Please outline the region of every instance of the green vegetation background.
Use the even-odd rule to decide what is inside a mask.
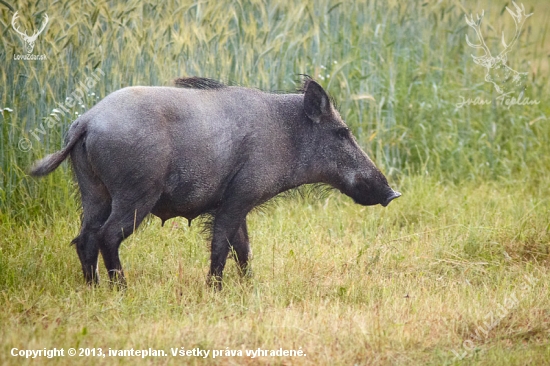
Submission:
[[[550,305],[548,301],[550,132],[549,103],[550,7],[546,1],[523,1],[530,16],[517,43],[507,56],[512,69],[528,73],[524,97],[539,104],[507,107],[485,77],[486,70],[473,62],[471,54],[481,55],[466,44],[465,35],[477,42],[463,15],[486,10],[481,30],[494,56],[502,50],[501,34],[513,38],[514,24],[505,7],[513,4],[503,1],[263,1],[97,1],[15,2],[12,10],[0,3],[0,304],[6,311],[0,318],[1,361],[14,362],[7,347],[21,341],[40,347],[80,344],[163,346],[177,343],[169,334],[206,347],[309,347],[309,357],[292,363],[326,363],[338,355],[343,363],[458,363],[449,349],[459,349],[487,313],[519,286],[526,273],[542,280],[505,322],[476,345],[475,360],[481,364],[504,361],[523,365],[523,351],[534,360],[547,361]],[[175,219],[170,229],[162,228],[152,219],[120,249],[132,286],[125,295],[111,292],[104,286],[91,292],[82,287],[78,260],[68,244],[78,231],[78,193],[67,164],[48,177],[37,181],[26,174],[33,161],[62,147],[63,135],[73,120],[111,92],[129,85],[170,85],[175,77],[196,75],[270,91],[293,91],[299,86],[301,73],[313,76],[332,94],[342,115],[366,151],[404,195],[386,210],[361,208],[340,195],[283,200],[280,204],[250,216],[256,277],[247,288],[230,270],[225,295],[212,294],[203,287],[209,252],[200,232]],[[38,37],[33,53],[47,55],[44,61],[15,60],[14,55],[25,54],[20,36],[11,27],[13,11],[19,11],[19,26],[31,34],[48,14],[48,28]],[[105,73],[85,98],[54,126],[48,127],[46,119],[89,77],[99,72]],[[256,325],[266,313],[282,316],[289,324]],[[489,100],[490,105],[459,105],[463,98]],[[448,284],[446,296],[439,295],[441,280]],[[401,301],[410,292],[414,306]],[[112,328],[104,343],[97,340]],[[142,338],[127,335],[135,330]],[[171,326],[160,324],[172,318]]]

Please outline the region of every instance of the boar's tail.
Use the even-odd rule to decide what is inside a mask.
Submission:
[[[67,157],[74,146],[86,131],[86,124],[81,118],[72,124],[65,139],[65,147],[57,152],[48,155],[34,164],[30,171],[30,175],[35,176],[44,176],[50,173],[56,169]]]

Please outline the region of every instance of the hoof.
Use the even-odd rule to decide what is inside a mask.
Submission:
[[[209,275],[207,279],[207,286],[208,286],[216,291],[221,291],[223,287],[222,284],[222,277],[220,276]]]
[[[127,288],[127,284],[122,270],[111,270],[109,274],[110,280],[109,279],[109,284],[111,288],[115,288],[119,290],[124,290]]]

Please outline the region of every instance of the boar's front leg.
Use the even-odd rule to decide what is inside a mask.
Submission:
[[[222,280],[223,272],[228,255],[232,247],[235,251],[241,268],[248,268],[248,254],[249,250],[248,235],[246,228],[246,215],[250,209],[245,209],[233,207],[227,207],[230,205],[226,205],[219,210],[214,219],[213,232],[211,247],[211,265],[208,280],[209,285],[213,286],[219,290],[222,288]]]
[[[238,263],[241,276],[246,277],[251,277],[252,273],[249,263],[250,250],[250,246],[246,220],[244,220],[241,224],[237,232],[231,241],[232,254],[237,263]]]

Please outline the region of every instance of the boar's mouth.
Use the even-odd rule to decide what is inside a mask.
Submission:
[[[355,203],[366,206],[370,206],[380,204],[384,207],[388,206],[391,201],[401,196],[400,192],[395,191],[390,187],[386,183],[384,187],[376,187],[367,183],[364,180],[360,180],[351,191],[340,190],[345,194],[351,197]]]
[[[356,198],[352,196],[352,199],[356,202],[354,203],[360,204],[366,206],[371,206],[379,204],[384,207],[388,206],[391,201],[401,196],[401,193],[393,190],[392,191],[391,187],[389,192],[384,198],[379,196],[370,196],[366,197]]]

